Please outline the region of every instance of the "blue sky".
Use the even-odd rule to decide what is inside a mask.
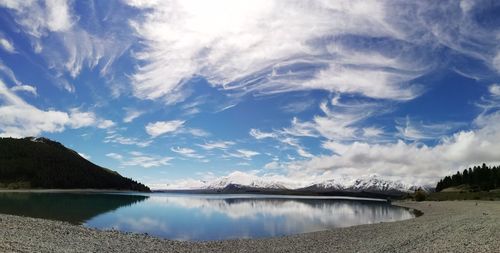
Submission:
[[[44,136],[61,142],[95,163],[158,188],[176,188],[193,187],[224,176],[243,182],[255,180],[279,181],[292,188],[327,179],[343,180],[374,175],[409,183],[432,184],[441,176],[477,163],[500,163],[500,5],[494,1],[244,1],[225,0],[201,1],[67,1],[63,0],[29,1],[2,0],[0,4],[0,136]]]

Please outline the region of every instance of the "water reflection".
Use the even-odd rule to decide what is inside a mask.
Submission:
[[[131,195],[101,194],[65,193],[0,193],[0,213],[64,221],[76,224],[82,224],[88,220],[100,214],[105,213],[140,202],[148,198],[147,196]]]
[[[209,240],[239,238],[249,238],[277,236],[324,230],[332,228],[400,220],[412,218],[413,214],[405,209],[382,202],[330,199],[304,199],[251,196],[240,198],[233,195],[221,195],[215,196],[200,195],[196,196],[190,195],[153,194],[145,201],[129,207],[119,209],[112,213],[103,214],[88,221],[87,226],[104,229],[115,229],[149,234],[170,239],[185,240]]]

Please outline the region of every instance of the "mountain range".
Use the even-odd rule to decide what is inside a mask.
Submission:
[[[186,189],[174,189],[171,185],[169,189],[157,189],[161,191],[190,192],[207,193],[262,193],[267,194],[324,195],[357,196],[362,197],[399,197],[413,192],[418,189],[430,192],[434,190],[432,187],[424,185],[411,185],[400,182],[382,178],[378,176],[370,176],[356,179],[342,178],[342,180],[331,179],[313,183],[300,187],[294,187],[282,182],[269,180],[265,180],[258,178],[247,178],[243,179],[237,176],[230,175],[209,181],[199,181],[194,188]]]

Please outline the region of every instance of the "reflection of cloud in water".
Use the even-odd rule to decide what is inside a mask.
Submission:
[[[208,196],[153,194],[146,200],[136,205],[103,215],[86,224],[93,227],[144,233],[171,239],[186,240],[210,240],[219,239],[264,237],[293,234],[323,230],[331,228],[399,220],[413,218],[412,214],[405,209],[378,202],[344,200],[277,198],[241,198],[232,196],[229,198]]]
[[[146,233],[152,230],[167,232],[168,230],[167,224],[160,221],[154,218],[145,216],[136,218],[137,217],[129,217],[121,215],[117,217],[116,223],[108,227],[108,229],[125,230],[130,227],[134,232],[141,233]]]
[[[287,220],[286,224],[298,226],[302,223],[312,224],[316,223],[333,227],[343,227],[364,224],[410,219],[414,216],[405,209],[392,206],[385,203],[361,201],[341,200],[290,199],[250,199],[246,198],[238,199],[219,199],[211,198],[181,197],[156,197],[152,196],[147,202],[162,205],[172,205],[192,209],[197,209],[207,216],[211,216],[215,214],[222,214],[232,219],[260,219],[268,217],[285,217]]]

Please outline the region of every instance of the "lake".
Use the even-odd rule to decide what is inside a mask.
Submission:
[[[395,221],[409,219],[415,216],[410,210],[381,201],[371,201],[353,198],[349,199],[330,197],[308,197],[265,195],[211,195],[156,193],[137,194],[75,193],[0,193],[0,213],[59,220],[103,230],[111,229],[129,232],[142,233],[164,238],[178,240],[209,240],[271,237],[325,230],[340,227]]]

